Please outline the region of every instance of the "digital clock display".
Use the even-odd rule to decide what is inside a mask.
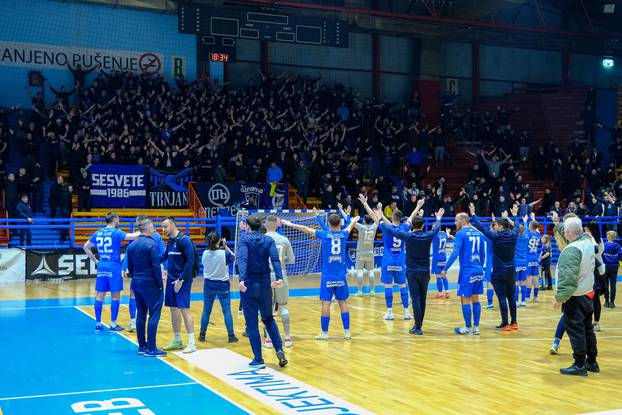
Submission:
[[[227,53],[223,53],[211,52],[213,53],[209,53],[209,60],[213,62],[229,62],[229,54]]]

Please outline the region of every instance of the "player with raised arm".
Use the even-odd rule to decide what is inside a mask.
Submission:
[[[528,216],[524,216],[522,224],[515,223],[518,228],[518,238],[516,242],[515,253],[516,278],[515,299],[518,307],[526,307],[526,300],[527,288],[525,284],[527,279],[527,255],[529,240],[529,235],[527,229]],[[511,208],[512,216],[516,217],[519,208],[515,206]],[[519,301],[519,292],[521,300]]]
[[[293,343],[290,331],[290,317],[288,307],[289,288],[286,268],[286,264],[295,264],[295,258],[291,243],[287,237],[277,232],[279,225],[277,217],[273,215],[268,215],[265,220],[266,236],[270,237],[275,241],[282,269],[282,284],[273,289],[273,302],[277,305],[284,331],[284,343],[286,347],[292,347]],[[266,330],[265,333],[264,348],[272,348],[272,342]],[[274,270],[270,265],[271,274],[271,278],[273,282],[277,279]]]
[[[320,292],[320,298],[322,302],[321,321],[321,334],[315,338],[321,340],[327,340],[330,317],[330,308],[333,297],[339,302],[344,331],[344,337],[347,341],[352,338],[350,331],[350,318],[347,300],[349,296],[346,274],[346,240],[360,217],[354,217],[345,229],[341,230],[341,218],[336,214],[331,214],[328,218],[329,230],[314,229],[285,220],[281,220],[281,224],[295,229],[320,239],[322,244],[322,270]]]
[[[363,218],[363,223],[358,223],[354,226],[358,233],[357,241],[355,267],[355,274],[357,279],[358,285],[357,295],[363,295],[362,288],[365,276],[368,277],[370,293],[371,297],[375,295],[375,279],[374,252],[374,244],[378,225],[368,213]]]
[[[465,326],[454,329],[455,333],[462,335],[469,334],[480,335],[479,325],[481,314],[481,306],[479,302],[479,295],[483,293],[483,287],[485,256],[484,237],[481,232],[471,225],[469,215],[460,212],[455,219],[457,232],[455,236],[454,248],[441,273],[444,277],[455,260],[459,258],[460,268],[458,279],[458,294],[461,298],[462,310]],[[473,319],[473,328],[471,325]]]
[[[540,274],[539,262],[540,252],[541,235],[538,229],[539,225],[535,219],[535,215],[532,211],[531,216],[531,220],[528,225],[527,236],[528,234],[527,265],[527,274],[526,299],[529,300],[532,288],[534,293],[533,302],[537,302],[540,286],[539,280]]]
[[[120,304],[120,294],[123,290],[123,283],[121,259],[121,243],[125,240],[135,240],[141,232],[127,233],[119,229],[119,216],[115,213],[111,212],[106,215],[106,226],[94,233],[84,245],[83,249],[86,254],[97,266],[97,274],[95,287],[97,292],[94,307],[96,321],[95,332],[103,332],[103,327],[101,320],[104,299],[108,291],[111,296],[111,331],[121,331],[125,329],[116,323]],[[97,248],[98,260],[92,252],[93,246]]]

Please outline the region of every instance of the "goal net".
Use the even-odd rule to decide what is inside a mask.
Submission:
[[[321,268],[321,241],[304,233],[289,227],[284,226],[276,230],[289,239],[292,246],[295,258],[295,263],[286,265],[287,276],[302,275],[314,273],[319,273]],[[318,221],[312,211],[308,210],[267,210],[249,211],[239,210],[236,216],[236,223],[235,246],[237,252],[238,241],[241,235],[240,223],[245,222],[247,217],[252,214],[258,214],[263,220],[269,215],[273,215],[280,219],[284,219],[296,224],[319,229]],[[329,212],[321,211],[319,213],[325,223]]]

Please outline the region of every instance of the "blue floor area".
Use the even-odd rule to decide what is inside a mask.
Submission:
[[[209,413],[244,414],[248,413],[159,359],[138,356],[134,344],[118,334],[106,332],[98,335],[93,332],[94,322],[91,318],[75,308],[62,308],[24,309],[0,308],[0,331],[3,335],[0,347],[2,388],[0,388],[0,408],[4,415],[96,413],[135,414],[141,409],[148,409],[157,414],[202,414]],[[106,405],[110,406],[109,410],[101,412]]]

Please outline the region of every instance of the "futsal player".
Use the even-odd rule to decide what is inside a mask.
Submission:
[[[518,230],[518,237],[516,243],[515,252],[516,282],[515,294],[514,295],[517,306],[522,307],[526,307],[526,285],[525,285],[527,278],[527,256],[529,237],[526,227],[527,218],[526,216],[521,224],[516,223]],[[520,302],[519,299],[519,293],[520,295]]]
[[[533,286],[533,302],[537,302],[540,286],[539,279],[540,273],[539,267],[540,247],[541,235],[538,229],[539,224],[535,219],[535,214],[531,213],[531,220],[529,223],[529,228],[527,232],[528,237],[527,254],[527,274],[526,299],[530,298],[532,288]]]
[[[347,301],[349,295],[346,274],[346,243],[348,236],[360,218],[355,216],[345,229],[341,230],[341,217],[335,213],[328,216],[329,231],[321,230],[311,228],[285,220],[281,220],[281,224],[298,230],[321,240],[322,248],[322,271],[320,287],[320,298],[322,302],[321,323],[321,334],[315,338],[319,340],[327,340],[330,320],[330,308],[333,297],[337,300],[341,311],[341,315],[344,331],[344,338],[349,341],[352,337],[350,330],[350,316]]]
[[[458,279],[458,294],[461,298],[462,310],[465,326],[454,330],[456,334],[464,335],[469,334],[480,335],[479,325],[481,314],[481,306],[479,302],[479,295],[483,293],[483,287],[485,256],[484,237],[481,232],[471,225],[469,217],[466,213],[460,213],[455,217],[456,232],[453,251],[441,273],[444,277],[455,260],[459,258],[460,268]]]
[[[129,308],[130,320],[130,324],[127,330],[129,332],[135,331],[136,327],[136,313],[137,309],[134,291],[130,288]],[[160,255],[163,255],[165,248],[161,235],[154,230],[153,234],[151,236],[156,242],[160,250]],[[122,275],[123,279],[128,279],[128,257],[125,255],[122,262]],[[135,220],[137,228],[141,221],[150,219],[145,215],[138,215]],[[166,279],[166,264],[162,264],[162,276],[165,281]]]
[[[436,278],[437,293],[434,298],[442,298],[449,299],[448,280],[449,279],[441,277],[441,272],[447,260],[446,251],[446,247],[448,238],[448,234],[443,231],[439,231],[432,243],[432,259],[431,272],[432,276]]]
[[[121,243],[125,240],[135,240],[141,232],[126,233],[118,228],[120,219],[116,213],[111,212],[106,215],[106,226],[94,233],[84,245],[83,249],[86,254],[97,266],[97,274],[95,287],[97,292],[94,307],[96,321],[95,332],[103,332],[101,318],[106,291],[111,293],[111,331],[123,331],[123,327],[117,325],[117,320],[120,303],[120,294],[123,290],[123,282],[121,262]],[[92,251],[93,246],[97,248],[98,260]]]
[[[266,216],[264,224],[266,229],[266,235],[274,240],[277,248],[282,270],[282,284],[273,289],[273,303],[277,304],[284,332],[284,343],[286,347],[292,347],[293,343],[290,331],[290,317],[288,307],[288,298],[289,294],[288,279],[286,269],[286,265],[295,263],[295,258],[291,243],[287,237],[277,232],[277,229],[279,225],[277,217],[273,215]],[[269,334],[265,330],[265,336],[264,347],[269,348],[273,347]],[[272,282],[276,281],[276,276],[274,270],[271,264],[270,269]]]

